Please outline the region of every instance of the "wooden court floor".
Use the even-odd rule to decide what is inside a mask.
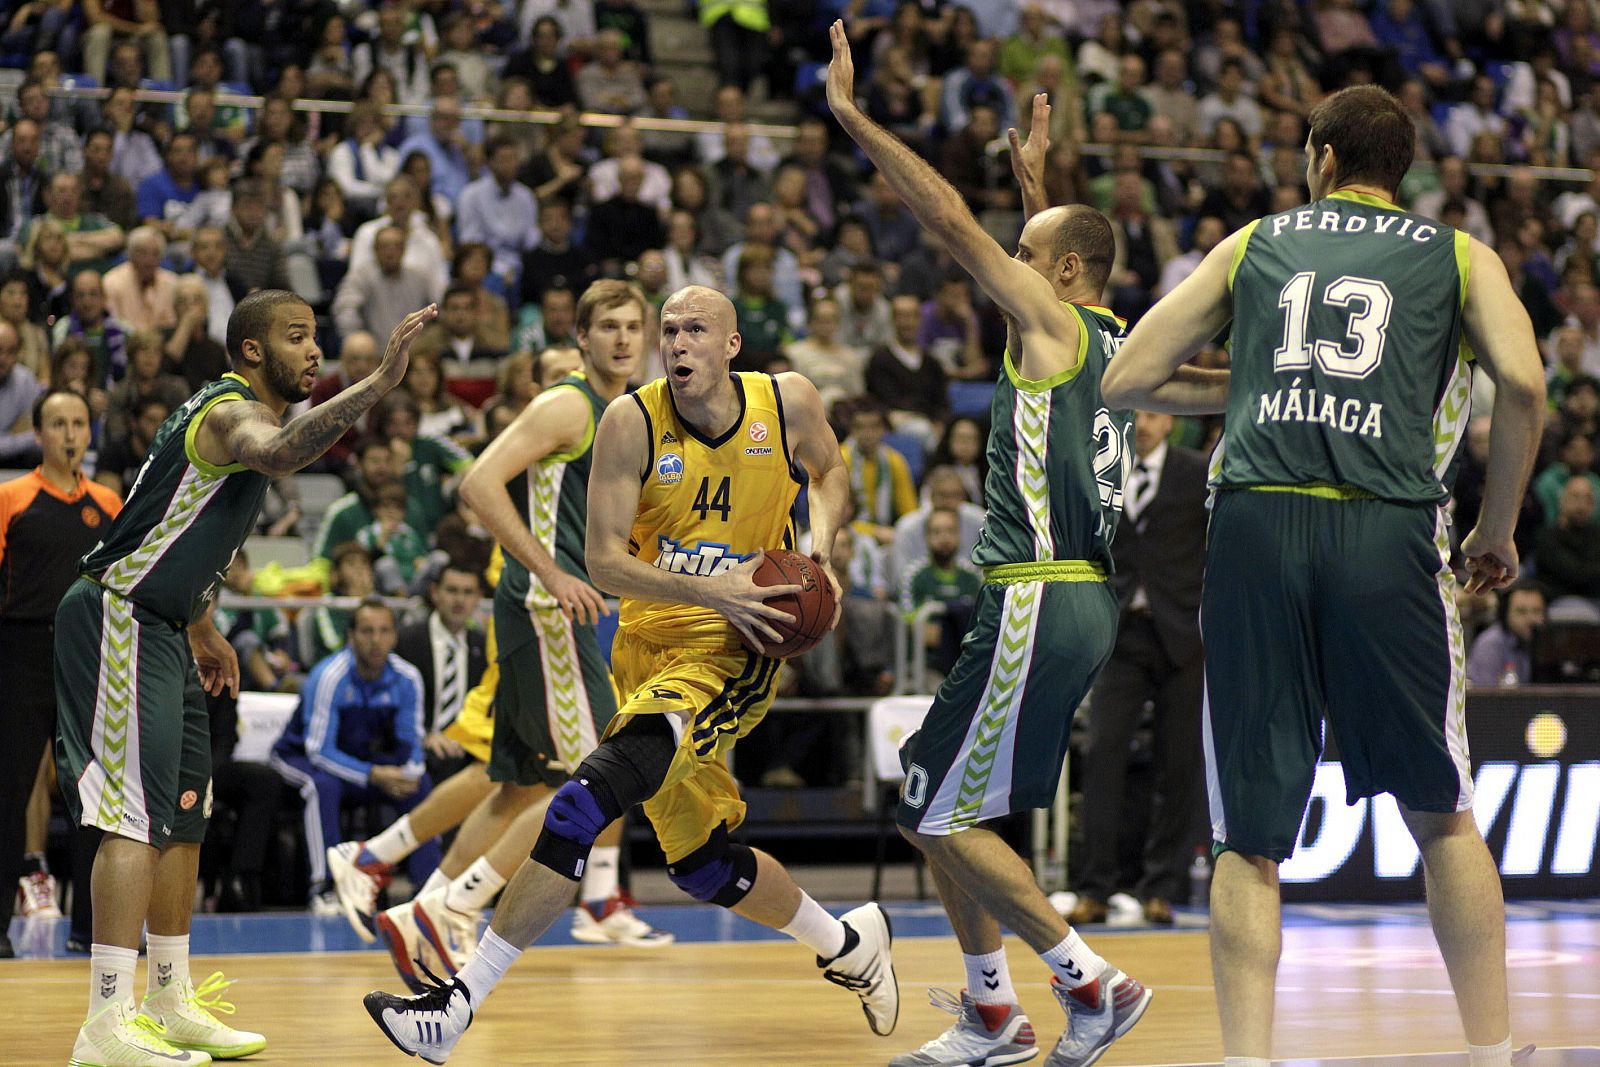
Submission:
[[[664,949],[536,948],[524,956],[480,1014],[450,1064],[465,1067],[536,1064],[695,1067],[702,1065],[874,1065],[937,1035],[951,1019],[925,1002],[929,985],[960,988],[960,962],[953,939],[900,938],[894,955],[903,998],[898,1030],[887,1040],[870,1035],[854,997],[822,980],[804,950],[789,943],[679,944]],[[1290,928],[1280,980],[1277,1057],[1391,1057],[1460,1051],[1464,1046],[1444,973],[1425,926],[1374,926]],[[194,961],[198,978],[219,967],[238,982],[231,991],[238,1025],[266,1033],[269,1050],[245,1062],[277,1065],[397,1064],[409,1062],[376,1030],[360,1004],[370,988],[400,988],[385,956],[370,952],[202,957]],[[1106,1065],[1174,1065],[1221,1061],[1206,938],[1203,932],[1125,933],[1094,939],[1099,951],[1157,991],[1146,1019],[1100,1061]],[[1558,920],[1511,924],[1510,951],[1514,1040],[1552,1048],[1600,1045],[1600,920]],[[84,1007],[86,960],[3,961],[0,976],[11,1006],[0,1022],[0,1065],[63,1065]],[[1019,942],[1010,942],[1013,976],[1044,1048],[1056,1040],[1063,1016],[1045,987],[1045,969]]]

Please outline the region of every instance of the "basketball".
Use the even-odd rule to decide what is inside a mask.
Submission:
[[[793,657],[812,649],[825,635],[832,619],[836,602],[832,584],[822,572],[822,567],[809,557],[792,551],[769,551],[764,551],[761,563],[753,575],[753,581],[760,586],[795,584],[802,587],[800,592],[771,598],[765,602],[791,616],[796,621],[770,620],[768,624],[782,637],[782,643],[766,645],[765,654],[780,659]]]

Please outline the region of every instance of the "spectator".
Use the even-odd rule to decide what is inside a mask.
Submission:
[[[519,326],[517,347],[522,350],[541,351],[548,348],[576,348],[576,295],[572,287],[551,285],[538,305],[524,308],[522,322]]]
[[[147,225],[136,228],[127,238],[128,260],[107,272],[102,280],[108,310],[130,331],[171,330],[177,323],[175,301],[178,276],[160,265],[167,246],[159,228]]]
[[[27,275],[29,289],[28,314],[39,324],[48,329],[69,311],[69,268],[67,235],[59,222],[53,219],[43,219],[33,226],[19,256],[19,266]]]
[[[165,346],[168,367],[176,370],[183,378],[191,395],[207,382],[215,380],[231,368],[224,345],[209,335],[209,296],[204,282],[192,274],[179,279],[175,304],[178,324]]]
[[[789,340],[787,321],[789,309],[773,295],[773,276],[774,250],[767,246],[746,242],[741,253],[737,269],[737,286],[733,301],[742,342],[739,357],[741,367],[748,370],[765,371],[773,360],[780,357],[783,345]]]
[[[1219,186],[1208,193],[1199,210],[1200,215],[1213,215],[1223,220],[1224,228],[1231,232],[1268,213],[1270,208],[1268,193],[1261,182],[1254,157],[1244,151],[1229,153],[1224,165],[1223,177]]]
[[[954,511],[959,517],[959,538],[958,559],[968,559],[979,538],[984,520],[983,509],[970,501],[960,471],[945,466],[929,469],[924,479],[924,499],[918,506],[899,517],[894,524],[886,561],[887,576],[892,589],[904,591],[911,576],[926,557],[927,551],[926,529],[929,517],[936,510]]]
[[[332,372],[324,374],[313,387],[309,400],[313,407],[327,402],[352,385],[367,378],[378,367],[380,354],[376,338],[367,332],[343,333],[339,357]],[[356,451],[358,443],[369,430],[370,414],[358,420],[325,454],[323,463],[329,470],[342,471]],[[349,539],[360,523],[351,525],[339,540],[329,542],[329,546]],[[390,458],[387,454],[382,457],[382,466],[387,470]],[[318,544],[320,549],[322,539],[319,531]]]
[[[626,116],[644,106],[646,99],[642,78],[635,64],[624,58],[622,34],[614,28],[597,33],[593,59],[577,73],[576,84],[579,101],[584,110]]]
[[[883,295],[884,279],[883,267],[872,261],[863,261],[850,268],[846,281],[835,288],[833,296],[838,305],[840,321],[839,338],[845,344],[864,352],[871,352],[893,338],[890,303]]]
[[[440,314],[437,321],[427,326],[417,342],[453,367],[478,361],[494,361],[504,356],[505,351],[484,347],[479,340],[476,317],[477,295],[473,289],[463,283],[454,283],[445,293],[440,305]]]
[[[694,155],[694,142],[691,134],[684,132],[652,130],[641,133],[644,154],[652,161],[676,168],[689,165]],[[646,84],[646,104],[634,113],[637,118],[683,121],[691,117],[687,109],[677,102],[675,84],[670,78],[658,74],[649,78]]]
[[[405,486],[409,500],[408,519],[417,530],[431,531],[450,509],[446,501],[454,492],[455,482],[471,461],[471,455],[450,439],[421,435],[420,430],[421,412],[414,398],[404,391],[397,391],[387,396],[374,410],[373,421],[375,432],[390,441],[395,466]]]
[[[475,161],[469,153],[470,146],[462,130],[461,104],[453,95],[433,98],[427,131],[415,133],[398,147],[402,159],[414,152],[422,152],[429,160],[433,177],[433,190],[450,203],[455,203],[470,180]]]
[[[544,108],[561,109],[578,103],[577,87],[570,68],[561,55],[562,26],[553,18],[546,16],[537,19],[533,28],[529,47],[510,55],[501,73],[503,79],[519,78],[525,80],[531,91],[534,103]]]
[[[401,175],[410,179],[419,192],[420,209],[429,228],[434,234],[447,255],[452,243],[450,227],[455,206],[434,187],[432,175],[432,163],[428,155],[421,151],[412,151],[404,156],[401,169]]]
[[[1016,32],[1007,39],[1000,48],[999,67],[1001,74],[1015,84],[1020,84],[1031,76],[1041,58],[1048,55],[1054,56],[1070,66],[1072,53],[1058,27],[1052,26],[1043,6],[1035,3],[1026,3],[1021,6],[1019,22]]]
[[[1193,244],[1190,250],[1167,260],[1162,268],[1160,278],[1153,294],[1157,300],[1174,290],[1180,283],[1197,269],[1204,256],[1222,240],[1226,233],[1223,221],[1215,216],[1207,215],[1201,217],[1196,224],[1193,234]]]
[[[389,441],[374,433],[361,439],[350,453],[352,464],[351,491],[337,499],[324,514],[321,526],[313,542],[313,552],[320,558],[331,559],[335,548],[354,541],[359,531],[374,522],[372,507],[378,488],[385,484],[397,482],[393,451]],[[420,513],[412,505],[407,511],[407,521],[415,526]],[[372,361],[375,370],[377,361],[375,352]]]
[[[387,338],[399,322],[418,308],[431,302],[434,287],[429,276],[405,263],[407,234],[399,225],[384,226],[375,237],[373,261],[350,267],[334,299],[333,315],[342,333],[364,332]]]
[[[960,379],[975,379],[991,377],[992,369],[982,351],[980,325],[973,307],[969,280],[965,276],[953,275],[941,281],[933,299],[923,304],[917,340],[918,347],[926,351],[940,363],[949,377]]]
[[[396,0],[390,0],[377,7],[377,35],[370,41],[356,45],[352,52],[353,71],[356,82],[365,84],[373,72],[380,69],[385,70],[391,77],[401,103],[416,104],[426,100],[429,84],[429,66],[426,53],[420,42],[406,43],[407,8]]]
[[[962,196],[975,215],[990,210],[1006,210],[1016,205],[1012,182],[1002,179],[1002,162],[988,150],[1000,133],[996,111],[985,103],[971,107],[969,118],[963,128],[945,141],[939,165],[940,171]]]
[[[872,354],[867,367],[868,391],[889,408],[890,422],[897,431],[909,433],[929,442],[935,435],[935,424],[941,420],[948,406],[946,373],[939,362],[927,354],[916,342],[921,323],[921,302],[913,296],[902,294],[891,300],[892,338]]]
[[[435,58],[435,65],[444,64],[454,71],[459,83],[459,94],[463,99],[476,103],[485,103],[491,98],[490,85],[492,71],[476,41],[477,34],[473,19],[466,11],[455,11],[445,17],[440,28],[442,48]]]
[[[808,320],[810,332],[805,339],[787,343],[782,351],[791,368],[805,377],[816,387],[826,409],[836,403],[864,392],[865,351],[839,341],[841,319],[838,301],[831,296],[823,295],[813,300]]]
[[[895,192],[884,175],[875,171],[869,182],[868,197],[856,213],[866,226],[871,238],[874,256],[882,263],[897,263],[917,249],[920,243],[920,229],[911,213]]]
[[[782,164],[797,166],[802,170],[805,180],[805,204],[816,223],[825,231],[837,225],[839,206],[853,203],[857,194],[856,183],[849,171],[829,154],[828,128],[819,118],[804,118],[798,125],[792,154],[784,160]]]
[[[33,402],[45,391],[39,380],[26,366],[19,364],[20,342],[16,329],[0,321],[0,462],[11,467],[23,467],[37,462],[39,451],[33,428]]]
[[[588,168],[588,181],[591,203],[602,203],[615,195],[619,187],[619,170],[624,160],[632,158],[642,161],[644,177],[638,199],[656,209],[664,219],[671,207],[672,179],[665,167],[644,157],[642,135],[631,119],[624,119],[621,124],[607,134],[605,144],[606,156]]]
[[[156,0],[83,0],[83,13],[86,27],[82,38],[84,70],[100,84],[106,84],[108,57],[115,41],[131,41],[137,48],[151,77],[159,81],[171,82],[172,76],[168,38],[162,24],[160,8]]]
[[[515,179],[521,161],[514,141],[496,136],[486,147],[487,173],[464,187],[458,205],[458,231],[461,241],[484,243],[493,251],[493,269],[508,288],[515,288],[520,277],[523,254],[540,244],[539,207],[529,189]]]
[[[128,181],[111,170],[112,157],[115,135],[110,129],[101,128],[90,131],[84,142],[83,167],[80,175],[81,193],[81,208],[87,214],[97,214],[103,216],[122,229],[131,229],[138,222],[135,193]]]
[[[988,464],[985,449],[987,433],[983,422],[974,416],[958,414],[948,421],[937,445],[929,456],[930,470],[945,467],[955,471],[959,477],[967,500],[980,506],[984,503]],[[921,494],[924,504],[932,497],[929,481],[925,477]]]
[[[475,314],[478,340],[483,347],[504,352],[510,347],[510,312],[505,298],[488,287],[491,279],[492,253],[486,245],[470,242],[457,244],[451,272],[452,282],[470,286],[477,297],[477,308]]]
[[[850,473],[851,494],[857,516],[853,524],[854,528],[873,537],[879,544],[890,545],[895,539],[895,522],[917,508],[916,490],[905,457],[882,440],[889,429],[887,410],[873,398],[862,398],[850,404],[849,435],[841,447],[842,455]]]
[[[724,82],[717,90],[713,98],[713,115],[724,128],[735,125],[744,127],[748,136],[746,160],[749,166],[764,174],[769,173],[779,164],[780,157],[772,141],[764,134],[749,134],[748,129],[747,95],[744,87]],[[715,131],[709,130],[698,134],[697,152],[700,163],[710,166],[724,158],[726,143],[724,136]]]
[[[520,180],[532,189],[542,209],[558,196],[573,204],[580,194],[588,160],[584,128],[575,115],[565,114],[548,131],[543,151],[532,157],[519,174]]]
[[[1531,486],[1531,493],[1540,504],[1546,525],[1556,524],[1562,509],[1562,498],[1568,481],[1574,478],[1583,478],[1589,481],[1595,491],[1596,499],[1600,501],[1600,476],[1595,473],[1596,446],[1593,440],[1582,430],[1567,432],[1560,445],[1560,458],[1540,473]],[[1600,522],[1600,509],[1590,518]]]
[[[404,264],[430,278],[432,299],[441,294],[447,283],[448,260],[438,236],[430,226],[427,216],[421,211],[421,194],[416,184],[407,176],[393,178],[385,187],[387,213],[359,226],[352,241],[349,269],[353,270],[372,260],[374,240],[378,232],[389,225],[400,225],[406,232]]]
[[[1189,79],[1187,60],[1183,52],[1175,48],[1158,53],[1155,62],[1155,79],[1140,90],[1152,110],[1151,119],[1161,115],[1172,123],[1176,138],[1180,143],[1189,143],[1201,135],[1196,93]]]
[[[90,356],[87,382],[92,388],[102,389],[123,376],[126,366],[124,327],[106,308],[102,279],[94,271],[84,270],[73,278],[71,289],[72,298],[70,315],[56,322],[51,342],[59,357],[61,347],[66,340],[75,338],[83,341]],[[60,385],[52,372],[52,384]]]
[[[460,714],[468,691],[477,686],[487,667],[486,636],[480,628],[470,624],[482,594],[482,575],[468,564],[454,559],[446,561],[433,577],[428,590],[429,613],[424,620],[401,627],[395,651],[418,670],[422,682],[424,719],[423,749],[435,780],[443,780],[453,770],[449,765],[460,760],[464,750],[441,733]]]
[[[30,276],[22,270],[14,270],[0,277],[0,321],[10,326],[16,332],[19,342],[19,362],[41,381],[48,379],[50,360],[50,346],[48,336],[40,325],[32,320]]]
[[[232,215],[224,234],[225,253],[224,260],[225,271],[236,278],[247,292],[263,289],[291,289],[283,246],[273,238],[267,226],[269,206],[264,188],[260,180],[245,178],[235,183],[232,198]]]
[[[405,486],[396,482],[378,486],[373,504],[374,521],[357,532],[356,542],[372,557],[375,584],[381,594],[401,597],[418,593],[427,575],[428,545],[426,538],[405,522],[408,502]]]
[[[923,530],[925,541],[924,561],[910,573],[903,587],[901,601],[902,610],[909,618],[929,602],[943,604],[943,613],[926,621],[919,638],[932,655],[932,664],[941,679],[955,662],[960,641],[969,624],[972,604],[983,584],[983,577],[958,553],[961,546],[961,517],[954,509],[934,508],[927,515]]]
[[[133,418],[129,421],[126,437],[114,438],[108,434],[98,454],[95,480],[121,496],[131,487],[146,459],[158,431],[174,409],[165,400],[152,396],[135,402]]]
[[[645,177],[645,162],[636,156],[622,159],[618,172],[619,190],[614,197],[595,206],[590,212],[585,240],[586,251],[605,268],[615,272],[622,264],[635,259],[644,249],[661,247],[666,238],[657,209],[639,200]]]
[[[1488,132],[1501,139],[1507,132],[1506,120],[1496,111],[1495,100],[1497,91],[1494,79],[1486,74],[1479,74],[1473,78],[1468,99],[1450,109],[1445,125],[1445,133],[1456,156],[1468,156],[1475,138],[1481,133]]]
[[[199,160],[197,139],[192,133],[181,132],[173,135],[167,146],[164,168],[144,181],[137,190],[137,208],[139,216],[146,224],[155,226],[167,240],[184,240],[189,234],[179,231],[178,222],[201,191],[196,176]]]
[[[519,38],[526,39],[530,36],[529,23],[547,16],[557,21],[564,44],[564,57],[570,61],[587,57],[591,51],[597,27],[594,8],[591,4],[564,2],[560,0],[530,0],[522,5],[519,14]]]
[[[966,128],[974,106],[983,105],[994,108],[1000,128],[1016,125],[1017,110],[1011,89],[996,69],[996,44],[991,40],[981,39],[972,43],[967,52],[965,65],[947,75],[942,84],[941,123],[951,135]]]
[[[363,602],[349,619],[349,647],[315,664],[307,678],[299,706],[272,751],[272,765],[300,794],[305,806],[305,823],[314,903],[319,913],[334,914],[339,908],[328,878],[324,853],[327,845],[340,839],[340,813],[345,803],[382,801],[408,813],[430,793],[432,782],[424,767],[422,682],[417,669],[394,654],[396,638],[394,612],[375,598]],[[441,846],[432,838],[407,859],[407,872],[415,884],[421,885],[438,865]]]
[[[1412,79],[1402,83],[1397,96],[1408,115],[1416,132],[1416,159],[1421,160],[1439,160],[1450,154],[1449,141],[1433,117],[1427,98],[1427,91],[1420,81]]]
[[[103,216],[82,212],[81,180],[73,174],[59,174],[51,177],[44,193],[45,213],[34,218],[22,232],[20,243],[26,246],[32,226],[42,219],[49,218],[60,224],[67,235],[69,270],[73,273],[83,270],[105,271],[124,246],[124,231]]]
[[[1560,410],[1566,394],[1571,385],[1580,378],[1586,377],[1582,364],[1584,353],[1584,333],[1578,326],[1561,325],[1552,332],[1548,344],[1553,356],[1547,372],[1547,396],[1551,411]]]
[[[777,244],[779,236],[779,217],[776,207],[769,203],[758,203],[751,206],[745,216],[745,240],[729,248],[721,260],[727,289],[731,291],[737,290],[737,263],[746,243],[764,244],[776,248],[773,269],[773,294],[789,309],[802,309],[804,305],[803,292],[798,261],[793,253]]]
[[[1202,98],[1198,105],[1196,119],[1201,135],[1210,135],[1222,119],[1231,119],[1238,124],[1247,137],[1253,140],[1262,136],[1264,123],[1260,108],[1252,96],[1248,95],[1243,64],[1235,60],[1227,60],[1223,65],[1215,91]]]
[[[385,132],[376,106],[367,101],[356,101],[345,123],[345,136],[328,154],[326,173],[336,181],[352,209],[367,217],[377,214],[385,184],[398,174],[401,161],[399,152],[385,142]]]
[[[1535,541],[1540,580],[1549,589],[1552,599],[1558,603],[1562,597],[1573,596],[1594,600],[1600,597],[1600,524],[1595,518],[1597,501],[1596,492],[1590,477],[1577,474],[1568,480],[1562,490],[1556,523],[1542,530]]]
[[[207,227],[194,232],[191,248],[195,269],[192,276],[204,283],[208,302],[208,332],[211,338],[219,344],[226,344],[226,325],[237,300],[242,298],[249,291],[244,281],[227,268],[228,238],[224,230]]]
[[[767,0],[744,0],[740,3],[729,0],[711,0],[699,7],[700,24],[709,30],[720,85],[736,87],[747,92],[751,83],[765,68],[767,60],[767,36],[771,26]]]
[[[1585,282],[1573,286],[1568,301],[1570,312],[1564,325],[1577,329],[1581,333],[1583,350],[1582,365],[1584,373],[1591,376],[1600,374],[1600,288]]]
[[[1531,645],[1534,632],[1546,623],[1547,597],[1544,588],[1536,582],[1520,581],[1501,593],[1498,601],[1497,621],[1482,632],[1473,641],[1467,664],[1467,676],[1470,684],[1483,687],[1525,684],[1531,680]]]
[[[420,413],[419,432],[424,436],[455,439],[458,443],[468,443],[478,437],[475,415],[446,389],[446,382],[438,359],[419,354],[415,349],[421,347],[420,342],[415,348],[403,382],[407,391],[417,403]],[[491,368],[492,361],[485,360]]]
[[[144,180],[161,170],[163,163],[160,153],[153,139],[145,132],[135,126],[134,89],[124,87],[113,89],[103,108],[103,117],[113,135],[113,141],[110,171],[124,179],[132,188],[137,189]]]
[[[719,288],[719,266],[713,258],[700,252],[703,245],[698,221],[691,211],[675,208],[668,216],[666,230],[666,243],[662,251],[664,264],[667,271],[666,290],[670,293],[691,284]]]
[[[745,216],[753,205],[766,199],[771,190],[768,172],[756,165],[751,157],[752,134],[743,122],[724,126],[722,150],[718,159],[709,165],[708,178],[711,188],[711,202],[718,209],[740,217]]]
[[[1468,173],[1465,161],[1461,157],[1452,155],[1440,159],[1437,168],[1438,190],[1417,196],[1413,205],[1413,211],[1438,220],[1443,203],[1459,199],[1465,207],[1466,216],[1463,228],[1474,237],[1493,245],[1493,232],[1488,214],[1482,204],[1468,195]]]
[[[1144,207],[1145,185],[1136,173],[1124,172],[1116,175],[1110,216],[1115,246],[1115,253],[1110,280],[1111,305],[1115,313],[1135,322],[1153,303],[1152,291],[1160,280],[1161,264],[1177,259],[1176,238],[1170,223],[1165,219],[1149,214]]]
[[[232,161],[236,154],[237,142],[222,132],[223,126],[215,101],[215,91],[204,88],[191,88],[181,105],[184,113],[179,130],[195,137],[198,161],[203,162],[213,159]]]
[[[37,157],[44,174],[81,172],[84,164],[82,145],[78,136],[70,125],[52,118],[49,98],[44,84],[29,77],[17,88],[18,121],[25,119],[37,129],[39,144]],[[15,126],[0,136],[0,158],[11,158]]]
[[[1101,95],[1094,111],[1111,115],[1115,119],[1118,139],[1138,143],[1148,139],[1148,126],[1155,113],[1155,107],[1145,91],[1146,71],[1145,63],[1138,55],[1130,54],[1120,57],[1116,85],[1112,90]]]
[[[131,424],[144,400],[154,399],[169,411],[175,410],[185,402],[192,393],[183,379],[164,371],[164,353],[161,335],[153,331],[141,329],[130,332],[127,342],[129,365],[128,374],[109,391],[104,427],[105,438],[108,443],[128,440]]]

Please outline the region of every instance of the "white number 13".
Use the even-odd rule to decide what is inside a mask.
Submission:
[[[1275,371],[1310,369],[1313,359],[1330,376],[1363,380],[1380,365],[1393,303],[1392,294],[1383,282],[1369,279],[1342,275],[1323,290],[1323,304],[1351,311],[1346,326],[1346,338],[1337,341],[1324,339],[1309,341],[1306,336],[1315,276],[1313,272],[1303,272],[1293,276],[1280,292],[1279,307],[1285,310],[1285,330],[1283,343],[1274,354]],[[1354,350],[1345,347],[1352,340]]]

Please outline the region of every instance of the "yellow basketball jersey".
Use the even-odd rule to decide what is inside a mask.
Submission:
[[[792,508],[806,477],[804,469],[791,460],[781,396],[774,376],[757,373],[734,373],[741,414],[734,426],[715,440],[679,418],[666,379],[656,379],[632,395],[645,415],[650,451],[637,516],[630,535],[630,551],[641,560],[675,573],[714,576],[765,549],[792,549],[796,545]],[[619,630],[656,644],[723,649],[738,644],[738,632],[719,614],[707,608],[622,599],[619,618]]]

